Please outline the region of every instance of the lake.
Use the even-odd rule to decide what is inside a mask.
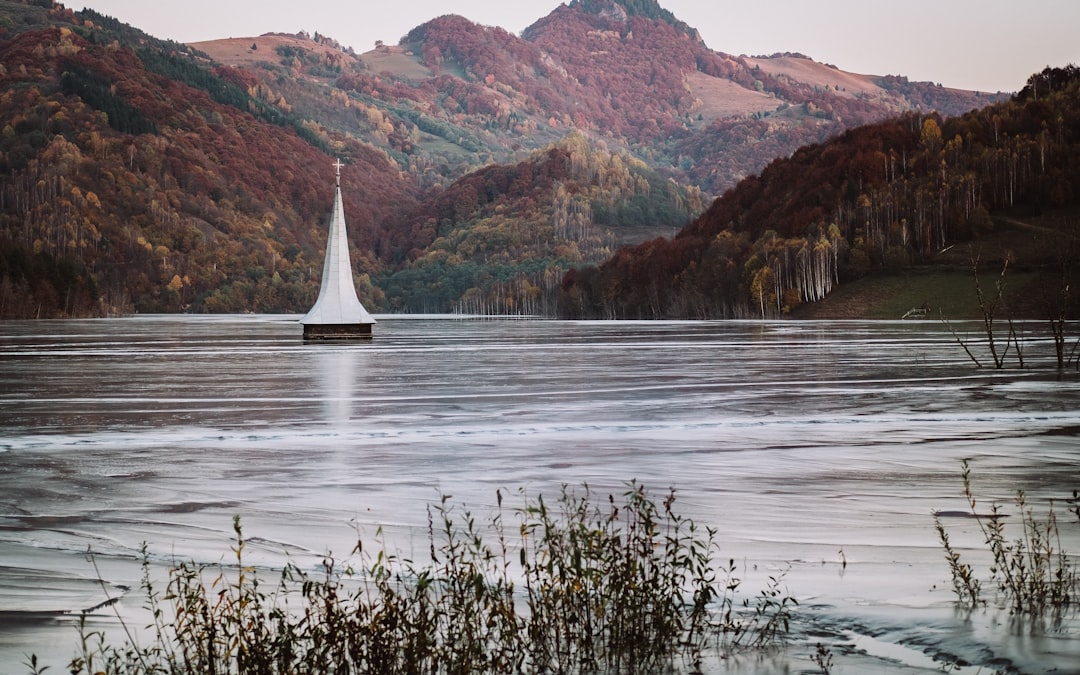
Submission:
[[[1044,325],[1024,325],[1022,343],[1029,368],[977,369],[942,322],[583,322],[382,316],[371,341],[351,344],[304,344],[295,316],[136,316],[122,319],[0,322],[0,671],[19,673],[26,653],[35,652],[58,673],[77,652],[76,613],[117,595],[119,612],[139,616],[140,548],[145,541],[157,574],[175,560],[228,561],[234,513],[241,515],[252,563],[274,569],[290,559],[314,570],[324,554],[347,556],[360,536],[370,542],[380,525],[392,549],[421,558],[427,552],[426,507],[444,494],[482,516],[495,508],[496,492],[556,495],[564,484],[620,494],[633,479],[660,495],[676,487],[678,512],[717,529],[722,558],[738,560],[746,591],[758,591],[767,576],[784,572],[784,585],[801,604],[786,648],[714,664],[722,672],[810,671],[816,642],[828,643],[836,672],[991,672],[998,670],[1080,672],[1080,625],[1074,612],[1050,631],[1034,631],[995,608],[958,613],[931,513],[965,510],[959,463],[969,457],[980,506],[1009,500],[1021,488],[1038,511],[1080,488],[1080,376],[1051,367],[1053,346]],[[980,564],[980,537],[974,519],[945,518],[954,544]],[[1080,526],[1058,501],[1063,547],[1080,553]],[[99,608],[90,620],[118,643],[124,638],[112,608]],[[979,323],[953,325],[978,351]]]

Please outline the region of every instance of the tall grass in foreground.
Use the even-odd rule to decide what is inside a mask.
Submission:
[[[782,576],[775,576],[755,598],[739,599],[735,564],[717,565],[715,531],[699,527],[674,511],[674,490],[658,505],[642,486],[632,482],[622,498],[597,499],[586,485],[578,490],[564,488],[555,504],[523,495],[512,525],[504,523],[503,494],[497,491],[498,507],[481,528],[471,513],[443,498],[428,508],[429,562],[422,564],[385,552],[385,546],[371,553],[359,542],[348,563],[326,558],[316,578],[290,562],[269,589],[244,559],[245,542],[239,519],[235,518],[234,560],[226,565],[180,564],[172,570],[163,596],[150,582],[145,562],[143,589],[153,621],[150,644],[140,646],[130,635],[120,646],[107,642],[103,633],[83,630],[80,654],[69,666],[72,673],[516,673],[630,673],[698,670],[704,659],[771,644],[786,635],[795,601],[781,591]]]
[[[1076,561],[1063,551],[1057,517],[1052,499],[1044,515],[1039,516],[1028,506],[1024,492],[1018,489],[1014,501],[1020,520],[1008,527],[1005,519],[1009,516],[1001,505],[992,503],[988,513],[979,514],[976,509],[977,501],[972,489],[970,468],[966,459],[962,464],[963,493],[968,503],[971,514],[978,524],[990,557],[989,581],[997,590],[996,601],[1008,608],[1011,613],[1042,618],[1048,613],[1060,619],[1065,609],[1077,607],[1078,571]],[[940,517],[935,515],[935,525],[949,565],[955,594],[962,605],[972,607],[986,602],[982,596],[983,584],[972,565],[963,562],[959,552],[953,547]],[[1080,495],[1076,491],[1067,503],[1080,524]]]

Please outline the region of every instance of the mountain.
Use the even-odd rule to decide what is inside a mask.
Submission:
[[[458,311],[470,313],[517,313],[553,315],[559,310],[554,303],[563,274],[576,266],[603,261],[620,245],[652,237],[659,228],[671,235],[705,207],[700,190],[679,185],[626,153],[614,153],[593,147],[583,135],[574,133],[517,165],[495,165],[470,174],[422,204],[404,218],[419,228],[417,246],[405,268],[376,278],[374,283],[385,291],[391,309],[402,311]]]
[[[341,178],[362,299],[375,310],[448,310],[459,308],[553,311],[559,280],[567,270],[602,261],[620,245],[672,235],[702,211],[714,195],[808,142],[820,141],[853,125],[913,109],[955,114],[1000,98],[889,77],[856,76],[796,55],[734,57],[707,49],[694,30],[650,0],[575,0],[536,22],[519,37],[451,15],[425,22],[397,44],[358,54],[325,36],[275,34],[187,46],[160,40],[94,11],[75,12],[49,0],[0,1],[0,204],[0,317],[77,316],[136,311],[304,311],[314,299],[332,191],[329,166],[338,156],[348,164]]]
[[[837,288],[876,273],[897,275],[899,289],[921,270],[961,272],[948,281],[965,285],[973,305],[977,295],[973,270],[1004,282],[1004,272],[1010,269],[1008,304],[1018,317],[1076,316],[1076,300],[1068,292],[1080,279],[1077,261],[1080,183],[1080,69],[1070,66],[1037,72],[1015,99],[952,118],[915,113],[853,129],[830,141],[801,148],[790,157],[775,160],[759,174],[743,180],[671,240],[659,239],[619,250],[604,264],[571,271],[563,281],[561,308],[567,316],[624,318],[721,317],[771,317],[787,314],[824,316],[804,308],[824,300]],[[913,296],[892,318],[927,299]]]
[[[379,239],[394,241],[398,234],[385,228],[390,210],[416,202],[417,191],[383,153],[355,139],[335,136],[249,96],[242,73],[198,65],[180,45],[161,43],[106,18],[61,8],[4,3],[3,8],[20,16],[21,32],[6,35],[0,45],[0,119],[7,120],[0,138],[4,176],[0,183],[0,316],[66,316],[131,311],[179,311],[194,307],[203,311],[282,310],[298,308],[311,302],[333,190],[330,174],[331,151],[348,158],[346,209],[356,221],[372,224],[353,233],[365,259]]]
[[[517,37],[499,28],[480,26],[454,14],[438,17],[409,32],[397,46],[381,45],[364,55],[326,48],[337,43],[325,37],[271,35],[197,43],[195,47],[221,63],[247,69],[259,78],[267,101],[287,100],[291,110],[340,131],[355,134],[380,147],[427,187],[446,185],[468,172],[493,163],[512,163],[576,130],[624,149],[682,183],[695,185],[708,194],[718,194],[774,159],[810,142],[819,142],[851,126],[885,118],[907,110],[936,111],[953,116],[1004,97],[957,90],[895,76],[854,75],[797,55],[735,57],[707,49],[695,31],[652,2],[633,3],[598,0],[561,6]]]
[[[281,36],[265,36],[250,42],[260,48],[236,50],[236,40],[194,44],[221,63],[251,68],[253,55],[283,56],[280,63],[307,77],[305,83],[341,73],[324,84],[349,96],[350,104],[367,116],[342,129],[362,128],[369,138],[428,184],[447,184],[469,171],[492,163],[512,163],[576,130],[624,149],[682,183],[693,184],[708,194],[718,194],[775,158],[854,126],[912,110],[956,115],[1005,97],[909,82],[904,77],[853,75],[796,54],[741,58],[708,49],[694,30],[652,1],[578,0],[561,6],[517,36],[452,15],[438,17],[409,32],[397,46],[381,45],[371,52],[339,59],[329,71],[317,36],[308,49],[276,45]],[[301,92],[291,84],[286,96],[295,110],[312,119],[333,119],[325,91]],[[282,78],[281,68],[252,69],[271,90]]]

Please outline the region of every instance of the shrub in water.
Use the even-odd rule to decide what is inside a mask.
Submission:
[[[972,491],[970,468],[966,459],[962,464],[963,491],[973,517],[978,524],[990,557],[989,580],[998,590],[998,599],[1013,613],[1041,616],[1048,612],[1059,614],[1068,607],[1075,605],[1077,589],[1077,569],[1061,546],[1057,517],[1052,500],[1041,518],[1028,506],[1024,492],[1018,491],[1014,501],[1020,520],[1011,536],[1005,525],[1006,511],[997,503],[992,504],[988,514],[979,514],[976,510],[976,499]],[[962,562],[958,551],[952,546],[940,517],[935,515],[935,524],[950,567],[954,591],[962,604],[972,607],[983,601],[980,595],[982,585],[971,565]],[[1080,522],[1080,500],[1074,491],[1070,508]]]
[[[81,654],[69,664],[71,673],[353,673],[665,672],[680,668],[699,669],[704,659],[773,643],[786,635],[795,601],[781,590],[782,576],[774,577],[755,599],[737,597],[740,584],[733,561],[717,566],[715,532],[675,513],[673,489],[658,505],[641,485],[631,483],[622,498],[595,499],[587,485],[577,491],[564,487],[555,505],[523,495],[516,526],[505,526],[502,491],[497,492],[498,509],[481,527],[470,512],[443,498],[428,509],[429,561],[423,565],[387,553],[381,530],[376,536],[382,546],[372,556],[358,543],[349,565],[327,558],[317,579],[290,562],[269,592],[244,560],[245,543],[239,519],[235,518],[234,564],[213,567],[184,562],[171,571],[164,597],[149,580],[149,564],[144,562],[144,593],[153,618],[151,645],[139,647],[130,634],[119,647],[108,643],[103,634],[82,631]]]

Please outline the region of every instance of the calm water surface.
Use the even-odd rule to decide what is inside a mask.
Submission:
[[[405,554],[426,553],[426,506],[446,493],[481,516],[494,508],[496,489],[555,495],[564,483],[620,494],[631,479],[660,492],[677,487],[681,513],[718,529],[723,557],[741,561],[746,590],[756,591],[768,575],[786,571],[785,585],[802,607],[788,648],[716,666],[730,672],[793,672],[814,667],[809,658],[818,640],[830,643],[836,672],[934,672],[958,664],[959,671],[1080,672],[1080,626],[1074,616],[1051,632],[1033,631],[992,609],[965,616],[954,611],[948,571],[933,528],[932,511],[963,509],[958,462],[971,457],[978,494],[1005,501],[1020,487],[1038,509],[1080,487],[1080,378],[1048,368],[977,370],[946,328],[936,322],[589,322],[382,318],[372,341],[360,344],[303,344],[295,317],[156,317],[0,324],[0,672],[21,672],[25,653],[35,652],[60,672],[76,651],[75,613],[104,601],[99,574],[124,613],[138,612],[139,548],[145,541],[160,572],[173,560],[227,560],[234,513],[242,515],[251,562],[276,568],[288,557],[315,570],[323,554],[348,555],[359,536],[369,539],[383,525],[388,545]],[[1039,326],[1028,326],[1023,343],[1029,363],[1049,365],[1053,348]],[[976,547],[979,533],[971,520],[949,519],[955,545]],[[123,639],[111,608],[94,611],[91,624]],[[1064,548],[1080,553],[1080,524],[1062,518]]]

